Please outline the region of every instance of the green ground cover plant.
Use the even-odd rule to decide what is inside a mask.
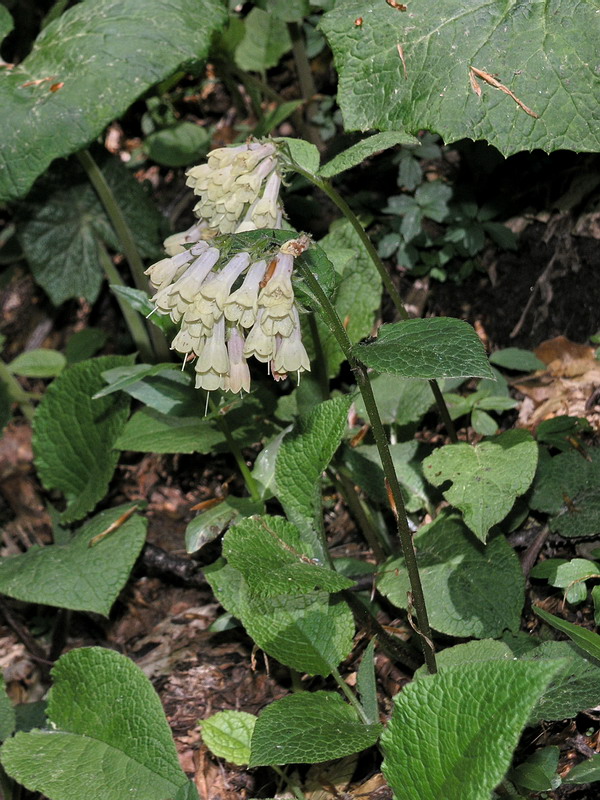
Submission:
[[[53,516],[53,541],[0,559],[0,594],[22,603],[108,616],[145,543],[144,503],[106,504],[122,453],[229,455],[238,467],[240,490],[192,519],[185,534],[185,550],[194,558],[222,536],[220,556],[202,570],[230,624],[288,671],[293,691],[258,712],[220,711],[199,722],[204,743],[214,756],[249,769],[269,768],[284,791],[305,798],[307,766],[373,750],[396,800],[485,800],[520,797],[600,780],[597,756],[561,776],[556,746],[519,751],[523,731],[599,706],[600,635],[536,606],[540,635],[524,633],[523,620],[530,611],[523,568],[507,537],[535,513],[554,534],[592,544],[600,533],[600,455],[584,419],[566,418],[535,433],[512,426],[508,376],[544,366],[532,352],[512,347],[489,356],[471,324],[452,317],[410,318],[385,259],[395,254],[417,273],[445,280],[447,263],[458,264],[457,282],[469,275],[486,240],[511,248],[516,242],[491,209],[455,197],[448,180],[425,180],[421,165],[458,139],[486,140],[506,156],[531,149],[598,152],[597,0],[581,2],[425,2],[264,0],[239,7],[217,0],[84,0],[51,4],[38,33],[15,32],[19,61],[1,69],[0,199],[7,208],[6,265],[24,257],[35,280],[55,306],[80,296],[93,305],[108,286],[124,323],[110,355],[102,354],[107,333],[90,329],[73,334],[63,351],[37,347],[0,363],[2,422],[23,418],[32,423],[36,471]],[[134,661],[105,647],[81,647],[59,655],[52,668],[52,686],[32,725],[0,686],[0,785],[7,800],[37,791],[50,800],[199,800],[198,790],[182,768],[157,692]],[[208,60],[236,98],[244,89],[257,120],[251,130],[242,125],[232,146],[212,147],[213,131],[180,118],[177,108],[198,90]],[[174,234],[133,172],[146,161],[187,174],[186,198],[195,202],[192,227]],[[399,180],[377,217],[399,216],[369,236],[369,221],[342,191],[346,179],[382,152]],[[591,597],[598,617],[600,568],[592,551],[587,558],[545,560],[529,576],[558,589],[571,609]],[[369,558],[337,559],[328,544],[324,523],[325,494],[333,485],[356,516]],[[130,113],[136,103],[142,134],[128,166],[99,145],[108,125]],[[312,203],[328,202],[338,216],[318,240],[286,216],[286,205],[310,190]],[[412,676],[385,713],[378,701],[375,651],[383,652]],[[330,51],[338,78],[336,116],[332,98],[316,107],[308,60]],[[304,99],[285,100],[269,83],[269,73],[292,53]],[[377,621],[382,602],[390,605],[412,634],[399,639]],[[414,437],[433,418],[441,433],[432,444]],[[345,680],[344,662],[361,652],[354,686]],[[323,159],[323,141],[341,125],[344,133]],[[0,32],[10,36],[14,20],[0,5]],[[28,390],[22,378],[49,381],[41,395]],[[429,237],[426,220],[445,226],[440,238]],[[455,423],[462,419],[472,435],[458,437]],[[394,311],[380,324],[382,301]]]

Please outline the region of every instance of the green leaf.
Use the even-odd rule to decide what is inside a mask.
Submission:
[[[353,354],[366,365],[378,371],[406,377],[430,379],[448,377],[492,377],[482,343],[472,327],[461,319],[441,318],[415,319],[384,325],[379,330],[378,338],[369,343],[359,343],[353,347]]]
[[[73,163],[54,167],[37,182],[33,190],[20,205],[17,220],[17,232],[19,241],[36,280],[48,294],[55,306],[69,298],[83,296],[92,303],[96,299],[103,279],[103,274],[98,255],[98,240],[102,241],[118,251],[120,244],[98,196],[81,168]],[[105,178],[118,201],[142,257],[155,258],[162,252],[162,218],[143,188],[127,170],[117,157],[100,156],[99,165]]]
[[[186,552],[191,553],[197,552],[210,542],[215,540],[231,524],[242,517],[249,517],[255,514],[265,513],[263,503],[257,503],[248,498],[239,498],[231,496],[199,514],[187,526],[185,535],[186,547]]]
[[[179,764],[177,753],[159,697],[142,671],[130,660],[114,651],[97,647],[76,649],[62,656],[52,670],[54,681],[49,700],[48,715],[54,730],[18,734],[0,749],[2,763],[8,774],[32,791],[40,791],[52,800],[80,800],[85,797],[107,800],[165,800],[188,782]]]
[[[322,249],[326,256],[333,264],[340,277],[334,301],[334,306],[340,319],[347,321],[346,331],[351,342],[357,342],[371,333],[375,319],[375,314],[379,309],[381,304],[382,284],[380,276],[358,235],[347,220],[341,220],[332,225],[329,233],[312,250]],[[345,357],[330,329],[318,313],[315,317],[330,377],[336,377]]]
[[[6,366],[11,373],[26,377],[37,378],[53,378],[57,376],[62,372],[66,365],[67,361],[64,355],[56,350],[48,349],[35,349],[21,353]]]
[[[562,453],[547,461],[541,462],[530,503],[532,508],[555,515],[550,522],[550,530],[566,537],[591,537],[600,533],[600,448],[589,448],[588,459],[575,450]]]
[[[198,390],[194,389],[192,375],[188,372],[183,372],[174,365],[163,366],[162,370],[157,370],[155,375],[149,374],[138,381],[134,381],[122,388],[127,394],[143,403],[147,407],[152,408],[164,414],[180,417],[192,416],[198,412],[199,400]],[[113,370],[109,370],[108,373],[122,375],[127,373],[128,368]]]
[[[501,350],[496,351],[490,355],[489,359],[492,364],[507,369],[523,372],[527,372],[539,370],[545,368],[545,364],[530,351],[517,348],[506,348]]]
[[[600,780],[600,752],[589,759],[578,764],[563,778],[563,782],[567,784],[582,784],[595,782]]]
[[[70,366],[90,358],[95,355],[97,351],[103,347],[107,338],[107,334],[99,328],[94,328],[90,327],[77,332],[72,335],[67,342],[65,349],[65,356],[69,365]]]
[[[82,527],[68,543],[31,548],[25,553],[0,560],[0,592],[22,601],[107,615],[125,583],[145,541],[147,521],[136,515],[126,520],[120,527],[93,546],[89,542],[118,520],[132,505],[128,504],[100,513]]]
[[[390,446],[390,452],[401,488],[406,507],[409,512],[415,512],[428,505],[429,499],[425,481],[422,473],[420,460],[416,457],[420,444],[414,440],[394,444]],[[368,495],[379,503],[387,505],[388,501],[380,455],[376,445],[363,445],[358,447],[345,449],[344,456],[352,475],[352,479],[365,490]]]
[[[203,570],[205,575],[219,600],[225,608],[241,620],[248,633],[259,647],[282,663],[298,671],[327,676],[350,653],[354,631],[353,617],[347,605],[334,599],[327,593],[319,592],[308,595],[262,598],[251,595],[241,573],[232,567],[220,561]]]
[[[312,763],[343,757],[367,748],[377,741],[381,728],[379,724],[365,725],[359,720],[353,708],[336,693],[323,691],[294,693],[272,703],[263,710],[257,720],[252,737],[250,767],[294,763]]]
[[[301,139],[283,137],[279,137],[274,140],[283,145],[290,159],[301,168],[310,173],[315,174],[319,171],[320,155],[318,148],[313,144]]]
[[[518,630],[524,599],[524,579],[518,558],[503,536],[493,537],[486,546],[473,539],[458,517],[444,514],[422,529],[413,537],[431,626],[436,630],[452,636],[484,638],[500,636],[504,629]],[[377,588],[398,608],[406,608],[407,596],[410,586],[403,557],[386,562]]]
[[[280,448],[283,440],[293,427],[290,425],[279,433],[270,441],[265,445],[255,460],[252,472],[252,476],[259,486],[263,499],[266,499],[272,496],[276,490],[275,485],[275,477],[276,463]]]
[[[418,422],[433,405],[435,401],[429,383],[420,379],[405,378],[384,374],[372,378],[371,384],[383,424],[392,424],[405,425],[412,422]],[[356,411],[363,419],[368,420],[368,415],[361,395],[355,401]]]
[[[541,792],[555,790],[561,783],[561,779],[557,773],[560,751],[557,746],[549,746],[535,751],[532,756],[509,773],[511,781],[520,787],[530,792]]]
[[[316,591],[337,592],[352,586],[353,581],[320,564],[313,563],[307,555],[298,529],[282,517],[264,516],[243,519],[230,529],[224,538],[222,551],[229,564],[240,571],[246,581],[251,594],[263,597],[291,594],[309,594]]]
[[[541,422],[537,428],[536,433],[536,437],[539,442],[563,451],[568,451],[573,449],[572,441],[577,438],[583,433],[591,433],[592,429],[587,419],[583,417],[575,417],[564,415],[558,416]]]
[[[5,70],[0,85],[0,104],[5,110],[0,137],[4,144],[0,166],[0,200],[4,201],[23,196],[35,180],[55,158],[66,156],[86,146],[100,134],[106,125],[123,114],[133,102],[155,84],[169,77],[184,63],[202,60],[207,54],[213,33],[226,23],[226,8],[220,0],[123,0],[86,0],[69,9],[39,35],[29,56],[11,71]],[[49,77],[62,86],[53,93]]]
[[[293,22],[302,20],[302,18],[310,13],[309,0],[260,0],[255,4],[264,9],[276,17],[286,22]]]
[[[2,674],[0,672],[0,742],[4,741],[12,734],[15,729],[16,721],[15,711],[5,689],[5,682]],[[0,14],[0,24],[2,22]]]
[[[221,711],[200,722],[203,741],[213,754],[230,762],[239,765],[247,765],[250,760],[250,746],[252,735],[257,719],[255,715],[238,711]]]
[[[175,125],[150,134],[145,140],[144,144],[151,159],[164,166],[176,168],[198,163],[205,157],[210,148],[211,138],[207,129],[188,121],[181,121]]]
[[[395,697],[392,718],[382,737],[385,758],[382,769],[398,800],[479,800],[489,796],[506,772],[514,749],[532,706],[558,669],[557,664],[492,661],[484,663],[467,664],[425,677],[408,685]]]
[[[357,673],[357,689],[360,697],[362,708],[369,723],[377,723],[379,716],[378,709],[377,690],[374,659],[375,637],[369,643],[363,654]]]
[[[550,7],[544,2],[529,3],[525,14],[521,3],[489,5],[485,0],[472,0],[458,11],[454,0],[440,0],[433,9],[428,0],[412,0],[407,14],[377,0],[346,0],[324,16],[320,25],[332,48],[339,77],[338,97],[347,130],[401,130],[416,134],[420,128],[436,131],[448,143],[467,137],[487,140],[507,156],[524,149],[595,151],[599,150],[598,126],[594,124],[594,89],[598,79],[595,73],[597,8],[596,2],[579,3],[575,9],[569,0],[558,0]],[[477,77],[478,91],[470,84],[470,67],[492,75],[539,117],[531,117],[513,98]],[[359,15],[364,21],[360,27],[353,23]]]
[[[544,610],[538,606],[533,606],[533,610],[543,620],[548,624],[557,630],[565,634],[580,648],[600,662],[600,635],[555,616]]]
[[[132,357],[109,356],[79,363],[68,369],[50,385],[35,413],[33,428],[33,442],[36,466],[41,480],[47,490],[59,489],[66,495],[67,507],[60,518],[64,522],[71,522],[82,518],[105,494],[118,459],[118,452],[113,448],[127,418],[129,399],[122,396],[92,400],[93,395],[104,386],[101,373],[112,367],[131,364]]]
[[[108,385],[104,387],[94,395],[94,399],[110,395],[118,391],[125,390],[133,384],[137,383],[143,378],[178,369],[176,364],[162,363],[157,364],[138,364],[106,370],[102,375],[103,378]],[[186,375],[188,382],[190,378]]]
[[[399,131],[392,131],[372,135],[360,141],[337,155],[323,166],[319,171],[320,177],[330,178],[361,163],[366,159],[377,153],[399,144],[410,145],[418,144],[418,140],[406,133]]]
[[[189,780],[189,781],[178,789],[173,798],[173,800],[200,800],[199,794],[197,789],[193,781]]]
[[[244,19],[245,29],[244,37],[235,50],[235,61],[239,68],[248,71],[262,72],[277,65],[282,55],[290,50],[292,43],[285,22],[261,9],[254,7]]]
[[[495,420],[490,415],[478,408],[474,408],[471,417],[471,423],[474,430],[479,434],[485,436],[492,436],[498,431],[498,426]]]
[[[12,17],[10,13],[4,6],[0,6],[0,42],[2,42],[6,37],[14,28],[14,23]]]
[[[178,417],[164,414],[152,409],[146,408],[133,414],[125,426],[115,445],[118,449],[142,452],[165,453],[210,453],[214,446],[224,440],[224,436],[217,428],[213,420],[199,417]]]
[[[478,641],[472,641],[446,648],[435,655],[438,672],[451,668],[469,664],[499,660],[514,660],[514,655],[508,644],[492,639],[485,639]],[[415,672],[415,678],[427,677],[429,674],[424,664]]]
[[[424,460],[423,468],[426,479],[436,487],[452,480],[452,486],[443,493],[447,501],[463,512],[465,522],[478,538],[484,542],[491,527],[501,521],[510,511],[516,498],[527,490],[534,477],[538,455],[538,446],[529,433],[523,430],[511,430],[475,445],[460,443],[442,447]]]
[[[319,537],[316,532],[322,529],[322,513],[320,493],[320,476],[328,465],[339,445],[346,426],[347,415],[352,399],[348,397],[340,397],[323,402],[307,415],[299,419],[293,431],[283,441],[277,457],[275,476],[278,497],[291,521],[299,528],[303,541],[312,547],[312,555],[322,560],[326,560]]]

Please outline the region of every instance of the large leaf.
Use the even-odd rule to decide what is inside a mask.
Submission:
[[[250,766],[275,765],[294,763],[312,763],[339,758],[364,749],[375,743],[381,730],[380,724],[366,725],[359,720],[355,710],[336,693],[323,691],[295,693],[272,703],[259,715],[252,733]]]
[[[420,530],[415,537],[417,558],[431,625],[436,630],[452,636],[484,638],[500,636],[504,629],[518,630],[524,598],[524,579],[519,562],[514,551],[502,536],[495,537],[485,546],[475,540],[458,517],[443,514],[432,523]],[[404,560],[400,558],[385,563],[377,588],[399,607],[406,607],[410,586]]]
[[[423,127],[440,134],[447,143],[463,138],[486,139],[507,155],[525,149],[598,151],[600,142],[597,108],[597,1],[585,0],[574,5],[570,0],[515,0],[509,3],[485,0],[467,0],[459,5],[453,0],[410,0],[407,13],[379,0],[345,0],[324,16],[321,26],[332,47],[340,79],[338,96],[347,130],[404,130],[415,134]],[[513,98],[470,70],[482,71],[514,93]],[[514,98],[533,110],[537,117],[531,116]],[[362,25],[354,24],[360,16]]]
[[[229,710],[219,712],[206,719],[202,720],[201,724],[202,738],[207,747],[217,756],[235,764],[242,765],[248,764],[250,757],[250,745],[252,734],[257,718],[252,714],[246,712]]]
[[[50,385],[35,413],[33,442],[37,469],[42,482],[47,489],[60,489],[67,499],[67,507],[62,516],[62,522],[71,522],[82,518],[105,494],[118,459],[115,443],[127,419],[129,398],[121,394],[93,400],[92,396],[104,386],[102,371],[132,363],[132,357],[109,356],[81,362],[68,369]]]
[[[508,514],[516,499],[528,489],[534,477],[538,455],[538,446],[529,433],[522,430],[512,430],[474,445],[460,443],[442,447],[423,461],[424,474],[433,485],[440,486],[450,480],[453,485],[444,492],[444,497],[463,512],[465,523],[484,542],[490,528],[502,520]]]
[[[403,377],[432,379],[448,377],[484,377],[493,378],[482,343],[472,327],[462,320],[441,317],[439,318],[415,319],[384,325],[379,330],[378,337],[371,342],[358,344],[353,347],[353,354],[366,365],[378,371]]]
[[[55,158],[68,155],[90,143],[109,122],[123,114],[131,103],[156,83],[168,77],[182,64],[203,59],[207,54],[213,32],[224,24],[226,17],[225,4],[217,0],[99,0],[85,0],[67,11],[42,31],[30,55],[13,70],[3,70],[0,82],[0,104],[4,110],[0,130],[3,146],[0,164],[0,200],[6,201],[24,195],[35,180]]]
[[[129,659],[111,650],[94,647],[76,649],[61,657],[53,669],[54,685],[50,692],[48,715],[53,730],[20,733],[1,747],[0,758],[6,771],[30,790],[41,792],[52,800],[122,800],[126,797],[132,800],[164,800],[175,795],[178,789],[186,785],[187,779],[181,768],[168,724],[158,696],[142,671]]]
[[[321,177],[330,178],[361,163],[370,156],[378,152],[398,144],[411,145],[416,145],[420,144],[415,138],[402,132],[385,132],[370,136],[360,141],[337,155],[318,170]]]
[[[497,660],[484,663],[464,664],[418,680],[408,685],[396,696],[392,718],[382,737],[385,757],[383,771],[394,792],[396,800],[478,800],[489,797],[506,772],[521,731],[526,724],[530,710],[559,667],[558,663],[530,663]]]
[[[129,509],[131,505],[114,508],[100,513],[90,521],[68,542],[32,548],[25,553],[0,560],[0,592],[22,601],[108,615],[111,607],[125,583],[145,541],[147,521],[136,515],[128,518],[120,527],[90,547],[90,541],[105,531]]]
[[[322,513],[320,495],[320,476],[329,463],[340,443],[345,428],[350,401],[349,396],[324,401],[305,417],[300,418],[294,430],[284,439],[277,457],[275,476],[277,495],[290,519],[300,530],[304,541],[312,546],[314,556],[325,560],[320,539],[316,533],[322,526]]]

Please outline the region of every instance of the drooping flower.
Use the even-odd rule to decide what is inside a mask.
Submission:
[[[226,381],[225,389],[237,394],[242,390],[248,392],[250,391],[251,378],[249,368],[244,353],[244,339],[237,325],[229,325],[227,335],[227,346],[229,358],[229,375]]]
[[[229,322],[238,322],[244,328],[251,328],[255,321],[258,308],[258,297],[261,283],[267,266],[266,261],[262,260],[254,263],[250,266],[241,286],[229,296],[224,305],[224,314]]]
[[[207,247],[202,249],[201,255],[193,261],[177,279],[172,283],[159,289],[152,299],[157,309],[169,314],[174,322],[179,321],[196,296],[203,282],[218,260],[220,254],[218,249],[213,247]]]
[[[205,339],[201,351],[195,364],[196,379],[195,386],[210,391],[220,389],[224,390],[228,379],[229,371],[229,358],[225,338],[225,321],[222,315],[214,325],[210,336]]]
[[[298,312],[295,305],[292,310],[293,326],[292,332],[287,337],[277,336],[277,343],[275,355],[272,364],[272,370],[273,374],[286,374],[292,372],[310,371],[310,361],[307,354],[301,339],[301,332]]]

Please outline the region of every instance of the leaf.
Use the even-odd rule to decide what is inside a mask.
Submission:
[[[556,745],[537,750],[524,762],[509,773],[510,780],[518,786],[528,791],[542,792],[555,790],[561,783],[561,778],[557,774],[560,751]]]
[[[54,158],[66,156],[86,146],[100,134],[106,125],[123,114],[133,102],[155,84],[172,75],[174,71],[187,62],[202,60],[207,55],[213,33],[225,24],[226,10],[221,0],[149,0],[141,4],[136,0],[86,0],[69,9],[42,31],[28,57],[11,71],[4,71],[0,85],[0,104],[5,110],[0,137],[4,144],[0,166],[0,200],[5,201],[24,195],[38,175],[44,172]],[[57,91],[50,91],[54,83],[63,84]]]
[[[447,377],[493,377],[481,341],[471,326],[462,320],[440,317],[424,319],[413,319],[381,326],[377,339],[369,343],[359,343],[352,348],[353,354],[366,365],[378,371],[404,377],[433,379]]]
[[[224,440],[223,434],[217,429],[213,420],[199,417],[177,417],[161,413],[152,409],[146,408],[133,414],[125,426],[115,445],[118,449],[142,452],[165,453],[210,453],[215,445]]]
[[[104,381],[108,384],[95,394],[93,399],[97,399],[126,389],[133,384],[140,382],[143,378],[156,375],[161,373],[173,371],[178,369],[176,364],[164,363],[157,364],[138,364],[106,370],[102,375]],[[187,382],[190,383],[190,377],[186,375]]]
[[[283,145],[289,157],[293,162],[306,171],[313,174],[317,174],[319,170],[320,158],[320,154],[318,148],[313,144],[300,139],[284,137],[279,137],[274,140]]]
[[[5,689],[5,683],[1,672],[0,674],[0,742],[4,741],[12,734],[15,729],[16,721],[15,711]],[[0,14],[0,24],[2,22]]]
[[[257,503],[248,498],[239,498],[231,496],[203,511],[188,524],[185,535],[186,547],[186,552],[195,553],[222,534],[224,530],[241,517],[249,517],[255,514],[265,513],[263,503]]]
[[[346,426],[346,421],[351,399],[347,397],[340,397],[323,402],[307,415],[299,419],[293,431],[282,442],[276,462],[275,478],[277,489],[277,495],[289,518],[300,530],[303,542],[312,546],[312,554],[323,561],[327,560],[317,533],[322,527],[322,514],[320,494],[320,476],[329,463],[339,445]]]
[[[435,486],[441,486],[447,481],[452,481],[452,486],[443,493],[447,501],[463,512],[465,522],[478,538],[484,542],[491,527],[504,519],[511,509],[516,498],[527,490],[534,477],[538,455],[538,446],[529,433],[523,430],[511,430],[475,445],[460,443],[442,447],[424,460],[423,468],[426,479]]]
[[[334,301],[334,307],[340,319],[346,322],[346,331],[351,342],[357,342],[371,333],[376,313],[381,306],[382,283],[380,276],[358,235],[346,219],[332,225],[329,233],[312,249],[317,250],[321,248],[327,257],[333,264],[340,277]],[[339,371],[340,365],[345,362],[345,357],[330,329],[318,313],[316,321],[330,377],[335,377]]]
[[[374,657],[375,637],[369,643],[363,654],[357,673],[357,688],[360,698],[363,710],[369,723],[374,723],[378,722],[378,704]]]
[[[538,606],[533,606],[533,611],[543,620],[552,627],[567,635],[576,645],[597,660],[600,661],[600,635],[555,616],[544,610]]]
[[[2,42],[6,37],[14,28],[14,23],[12,17],[10,13],[4,6],[0,6],[0,42]]]
[[[557,149],[596,152],[599,148],[598,126],[594,124],[594,102],[596,41],[597,3],[579,3],[575,9],[569,0],[559,0],[550,7],[542,2],[529,3],[525,14],[521,3],[489,5],[485,0],[471,0],[458,11],[454,0],[440,0],[433,9],[428,0],[411,0],[408,14],[377,0],[346,0],[324,15],[320,25],[332,48],[339,77],[338,97],[346,130],[401,130],[416,134],[421,128],[435,131],[448,143],[467,137],[487,140],[506,156],[536,147],[548,152]],[[504,85],[538,116],[533,117],[511,97],[471,71],[472,66]],[[353,23],[359,15],[364,21],[360,27]]]
[[[244,19],[245,29],[244,37],[235,50],[235,60],[238,67],[243,70],[261,72],[277,65],[282,55],[290,50],[292,43],[285,23],[274,15],[255,7],[250,12]]]
[[[489,359],[492,364],[503,368],[517,371],[526,372],[545,369],[545,364],[530,351],[517,348],[506,348],[494,352],[490,355]]]
[[[540,469],[535,482],[530,504],[531,508],[555,515],[550,521],[550,530],[566,537],[591,537],[600,533],[600,448],[591,448],[588,452],[589,461],[578,452],[573,450],[562,453],[546,461],[540,463]]]
[[[557,664],[492,661],[485,663],[465,664],[413,682],[405,687],[395,698],[392,718],[382,737],[385,760],[382,769],[398,800],[479,800],[489,796],[506,772],[514,749],[532,706],[558,669]]]
[[[317,592],[307,595],[264,598],[252,596],[240,572],[221,561],[204,568],[205,575],[219,600],[225,609],[239,618],[257,646],[282,663],[298,671],[310,674],[327,676],[350,653],[354,631],[353,617],[347,605],[334,599],[325,592]]]
[[[203,742],[211,751],[215,755],[237,765],[248,765],[250,758],[250,744],[252,735],[257,719],[255,715],[239,711],[221,711],[200,722]]]
[[[310,13],[309,0],[260,0],[256,4],[283,21],[288,22],[301,21],[304,17]]]
[[[128,416],[129,399],[123,396],[92,400],[92,396],[103,387],[102,372],[112,367],[131,364],[133,357],[107,356],[79,363],[68,369],[50,385],[35,413],[33,425],[33,443],[36,465],[41,481],[47,490],[60,489],[67,499],[67,507],[61,516],[62,522],[71,522],[82,518],[105,494],[118,459],[118,452],[113,448]]]
[[[120,247],[119,240],[95,191],[81,168],[73,163],[54,167],[37,182],[33,190],[20,205],[17,220],[17,232],[19,241],[36,280],[48,294],[54,304],[58,305],[68,298],[83,296],[92,303],[96,299],[103,279],[103,274],[98,255],[98,240],[103,241],[117,251]],[[162,218],[142,187],[127,170],[118,158],[100,155],[98,164],[125,217],[141,255],[148,258],[157,257],[162,251]]]
[[[98,514],[78,531],[68,543],[33,547],[25,553],[0,560],[0,592],[21,601],[107,615],[125,583],[145,541],[147,521],[137,515],[130,517],[119,528],[90,548],[89,542],[118,520],[133,504],[126,504]]]
[[[361,163],[366,159],[379,152],[399,144],[410,145],[418,144],[418,140],[414,137],[400,131],[391,131],[372,135],[358,142],[334,157],[319,170],[319,176],[326,178],[330,178]]]
[[[188,782],[180,766],[168,723],[157,694],[143,672],[130,660],[114,651],[97,647],[75,649],[60,658],[52,670],[54,684],[50,692],[48,714],[53,730],[17,734],[0,749],[2,763],[8,774],[32,791],[40,791],[52,800],[79,800],[83,797],[107,800],[165,800]]]
[[[229,564],[242,574],[252,595],[267,597],[282,595],[309,594],[316,591],[337,592],[352,586],[353,581],[320,564],[312,563],[304,552],[305,548],[298,529],[282,517],[264,516],[243,519],[230,529],[224,538],[222,551]]]
[[[563,782],[567,784],[582,784],[600,781],[600,752],[589,759],[578,764],[563,778]]]
[[[292,694],[272,703],[263,710],[257,720],[252,737],[249,767],[295,763],[313,763],[342,757],[367,748],[377,741],[382,727],[378,724],[366,725],[359,720],[353,708],[334,692],[317,691]]]
[[[90,358],[95,355],[98,350],[102,349],[107,339],[107,334],[99,328],[95,328],[89,327],[75,333],[68,339],[65,349],[65,356],[69,365],[75,364]]]
[[[422,528],[414,537],[418,563],[431,626],[436,630],[451,636],[484,638],[500,636],[504,629],[518,630],[524,599],[524,579],[518,558],[503,536],[493,537],[486,546],[473,539],[458,517],[442,514],[432,523]],[[406,608],[410,586],[403,558],[398,558],[385,563],[382,576],[378,583],[378,590],[399,608]]]
[[[64,355],[56,350],[48,349],[34,349],[22,353],[10,362],[6,367],[11,373],[26,377],[37,378],[53,378],[57,376],[62,372],[66,365],[67,361]]]
[[[418,422],[433,405],[435,401],[429,383],[420,379],[405,378],[383,374],[372,378],[371,384],[383,424],[392,424],[405,425],[412,422]],[[355,402],[356,411],[363,419],[368,420],[368,415],[361,395]]]
[[[164,166],[176,168],[198,163],[205,157],[210,148],[210,135],[207,129],[188,121],[182,121],[172,126],[155,132],[146,137],[144,144],[150,158],[154,161]]]

